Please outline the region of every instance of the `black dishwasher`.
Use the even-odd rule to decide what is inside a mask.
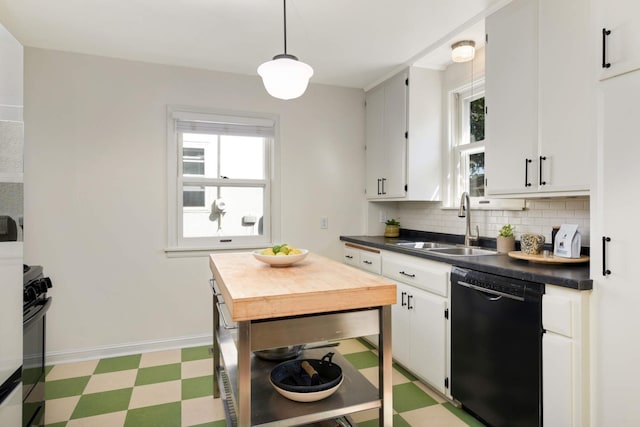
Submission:
[[[542,425],[542,296],[544,292],[544,285],[461,268],[452,267],[451,279],[451,395],[468,410],[490,426],[529,427]]]

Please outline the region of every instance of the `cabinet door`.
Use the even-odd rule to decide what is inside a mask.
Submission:
[[[485,96],[487,109],[486,120],[486,146],[485,150],[486,174],[486,190],[488,195],[511,194],[520,194],[534,191],[537,177],[538,160],[537,153],[538,127],[537,117],[538,109],[538,64],[537,60],[538,48],[537,39],[538,13],[537,0],[515,0],[488,17],[485,24],[487,33],[485,79]]]
[[[577,425],[573,422],[572,407],[573,409],[572,392],[573,388],[572,381],[573,365],[572,342],[569,338],[547,332],[543,336],[543,405],[543,426],[548,427],[567,427]]]
[[[598,321],[593,323],[594,330],[592,335],[598,338],[594,348],[596,354],[591,389],[595,391],[593,402],[595,409],[594,426],[640,425],[640,407],[637,403],[637,397],[640,393],[640,366],[637,362],[640,358],[640,343],[635,339],[630,340],[628,325],[640,325],[640,289],[637,278],[637,235],[634,231],[640,202],[636,185],[637,162],[640,157],[640,147],[637,143],[637,125],[640,114],[640,71],[635,71],[600,83],[601,94],[600,115],[598,122],[602,124],[599,138],[598,173],[600,177],[596,201],[598,207],[597,230],[594,234],[599,240],[602,235],[612,238],[606,248],[606,266],[610,271],[610,275],[602,276],[603,265],[600,251],[595,251],[596,261],[591,263],[594,282],[594,292],[598,292],[593,305]]]
[[[404,197],[406,180],[406,143],[407,121],[407,84],[408,72],[403,72],[388,80],[385,86],[385,107],[384,112],[385,118],[384,122],[385,128],[385,148],[384,160],[386,168],[383,185],[383,198],[390,198]]]
[[[611,64],[608,68],[603,68],[601,62],[597,64],[601,71],[599,79],[605,79],[626,73],[640,68],[640,30],[640,3],[636,0],[597,0],[593,2],[598,26],[594,31],[602,44],[602,28],[611,31],[604,41],[606,50],[604,61]]]
[[[588,40],[591,32],[589,4],[583,0],[539,0],[539,47],[538,51],[539,69],[539,108],[538,113],[540,146],[538,160],[538,172],[542,171],[534,185],[541,192],[574,191],[585,191],[589,190],[593,173],[592,153],[595,148],[595,102],[592,75],[585,71],[591,68],[592,56],[591,51],[585,48],[585,40]]]
[[[445,316],[445,310],[447,306],[446,300],[423,291],[416,289],[411,291],[412,297],[409,303],[411,322],[415,329],[414,338],[412,342],[412,366],[415,374],[429,382],[433,387],[442,393],[446,392],[444,384],[446,375],[446,332],[447,326]]]
[[[411,344],[414,339],[412,329],[412,323],[409,317],[410,312],[407,308],[407,304],[410,287],[402,284],[397,284],[397,303],[392,306],[392,350],[393,358],[398,362],[409,369],[412,369],[411,362]]]
[[[407,131],[407,91],[406,80],[409,73],[401,72],[366,94],[366,184],[367,198],[372,199],[401,198],[405,197],[406,171],[406,140],[405,136]]]
[[[365,130],[366,144],[366,190],[367,198],[372,199],[381,198],[381,180],[385,172],[384,155],[384,100],[385,92],[383,86],[366,93],[366,105],[365,114],[366,126]]]

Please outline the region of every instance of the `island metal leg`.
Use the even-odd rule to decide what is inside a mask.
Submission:
[[[213,283],[212,281],[213,299],[213,369],[213,398],[220,398],[220,386],[218,381],[218,377],[217,373],[220,366],[220,350],[218,341],[216,336],[218,332],[219,324],[219,315],[218,302],[217,295],[213,287]]]
[[[393,424],[393,410],[392,387],[392,374],[391,327],[391,306],[387,305],[379,308],[380,315],[379,338],[379,390],[382,403],[379,413],[379,425],[382,427],[391,427]]]
[[[251,424],[251,321],[242,321],[238,323],[238,395],[238,427],[249,427]]]

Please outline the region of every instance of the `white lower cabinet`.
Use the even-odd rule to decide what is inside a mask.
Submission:
[[[449,360],[450,341],[448,311],[449,303],[449,276],[451,267],[447,264],[390,252],[383,252],[382,275],[397,282],[397,304],[392,307],[392,351],[394,359],[418,377],[443,394],[450,396],[448,380],[450,371]]]
[[[542,347],[543,397],[543,426],[548,427],[567,427],[574,426],[587,427],[589,423],[589,402],[588,327],[588,305],[589,291],[579,291],[547,285],[543,298],[542,317],[544,332]]]

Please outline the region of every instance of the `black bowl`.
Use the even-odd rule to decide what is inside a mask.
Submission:
[[[342,369],[336,364],[331,362],[334,353],[330,352],[325,355],[321,360],[317,359],[310,359],[294,360],[281,363],[272,369],[270,376],[271,381],[273,385],[287,391],[298,393],[307,393],[323,391],[334,387],[339,384],[342,379]],[[300,366],[306,361],[318,372],[319,380],[313,380],[305,370]],[[313,383],[320,382],[317,384]]]

